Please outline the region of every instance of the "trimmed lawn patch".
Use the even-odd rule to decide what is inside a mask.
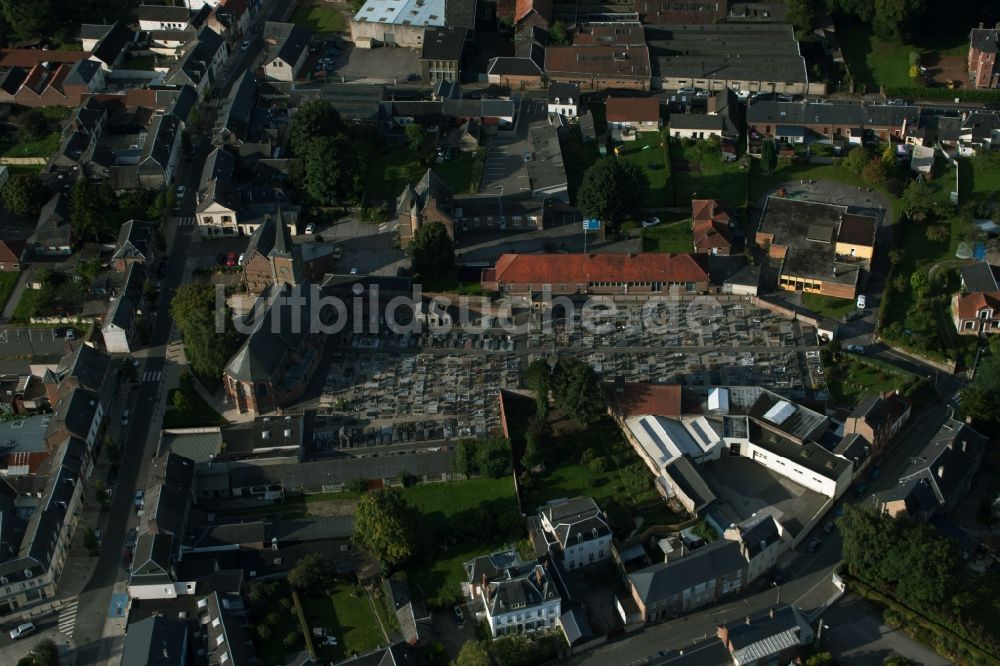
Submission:
[[[414,184],[422,178],[427,169],[405,146],[389,149],[376,149],[371,152],[365,184],[365,191],[369,200],[393,200],[399,196],[406,184]],[[450,160],[433,164],[431,169],[446,182],[456,195],[470,192],[475,161],[479,158],[469,155],[462,155]]]
[[[34,312],[37,303],[41,294],[39,290],[25,289],[22,294],[14,310],[12,318],[15,322],[27,323]]]
[[[473,178],[476,161],[483,161],[480,155],[473,153],[459,153],[453,159],[434,164],[433,170],[449,187],[453,194],[459,194],[472,193]]]
[[[826,374],[827,388],[831,398],[837,405],[854,406],[863,397],[867,395],[875,395],[901,387],[904,382],[904,378],[875,367],[870,366],[853,359],[850,354],[844,353],[842,365],[847,371],[846,376],[839,378],[828,368]]]
[[[887,43],[875,38],[869,26],[856,22],[838,21],[837,32],[845,58],[856,84],[864,84],[868,92],[877,92],[880,86],[911,86],[912,82],[908,75],[909,63],[909,54],[914,51],[921,51],[919,47]]]
[[[11,296],[20,274],[16,272],[2,272],[0,275],[0,310],[4,307]]]
[[[321,596],[303,596],[302,601],[310,632],[315,627],[323,627],[338,640],[337,646],[324,646],[321,639],[314,637],[318,653],[323,660],[339,661],[353,653],[361,654],[369,651],[385,643],[367,596],[362,588],[338,582],[328,589],[329,594]]]
[[[339,10],[320,6],[300,7],[293,12],[291,22],[308,28],[318,33],[341,32],[345,31],[347,27],[344,15]]]
[[[172,406],[174,395],[179,389],[170,389],[168,397],[168,408],[164,415],[163,428],[178,428],[201,427],[224,425],[227,421],[207,403],[197,391],[189,391],[187,395],[188,403],[188,408],[181,412]]]
[[[680,221],[671,223],[662,223],[658,226],[641,230],[644,252],[685,253],[691,252],[693,248],[693,238],[690,217]],[[660,215],[661,221],[664,216]]]
[[[0,142],[0,155],[7,157],[48,157],[58,149],[60,141],[60,132],[52,132],[41,138],[21,141],[17,143],[4,142]]]
[[[747,193],[747,175],[739,160],[732,162],[724,162],[720,146],[709,141],[684,140],[675,138],[670,140],[671,171],[674,182],[675,201],[679,205],[684,205],[693,198],[706,199],[718,199],[732,208],[738,208],[744,205]]]
[[[638,134],[637,140],[616,146],[619,156],[634,163],[644,170],[649,180],[650,188],[641,205],[645,208],[656,208],[673,205],[673,192],[671,188],[670,173],[662,143],[662,135],[658,132],[645,132]]]
[[[425,278],[420,278],[419,282],[422,286],[423,292],[454,293],[464,295],[477,296],[483,294],[481,282],[465,281],[458,280],[457,274],[453,273],[448,275],[442,275]]]
[[[816,313],[830,318],[837,319],[844,315],[854,311],[856,308],[856,304],[854,300],[850,299],[835,298],[818,294],[803,293],[802,299],[803,306]]]

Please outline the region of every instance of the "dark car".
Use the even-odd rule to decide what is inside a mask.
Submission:
[[[227,262],[227,257],[226,253],[219,253],[216,257],[216,263],[221,266],[225,266]]]
[[[122,555],[122,565],[126,570],[130,570],[133,556],[132,550],[128,548],[124,548]]]
[[[872,468],[869,474],[869,480],[874,481],[878,479],[880,475],[881,471],[880,467],[877,466]]]
[[[62,338],[69,337],[72,332],[75,338],[75,333],[74,329],[70,326],[62,326],[54,329],[54,334],[56,338]]]
[[[116,467],[112,467],[109,471],[106,478],[106,484],[109,488],[113,487],[116,483],[118,479],[118,470]]]
[[[807,552],[812,553],[816,552],[823,544],[823,540],[819,538],[814,538],[807,547]]]
[[[128,533],[126,537],[126,547],[133,550],[137,542],[137,529],[133,528]]]

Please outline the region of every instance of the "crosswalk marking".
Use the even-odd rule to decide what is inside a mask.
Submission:
[[[75,624],[78,607],[78,600],[74,599],[60,607],[58,618],[58,627],[60,632],[66,636],[72,638]]]
[[[185,217],[175,217],[174,219],[178,227],[192,226],[196,226],[196,221],[195,217],[191,216]]]
[[[162,376],[162,371],[146,371],[143,375],[143,382],[149,382],[154,381],[158,382]]]

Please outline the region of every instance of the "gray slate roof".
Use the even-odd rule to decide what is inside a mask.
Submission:
[[[997,274],[1000,270],[993,267],[984,261],[963,265],[960,269],[962,280],[967,291],[971,293],[1000,291],[1000,286],[998,286]]]
[[[629,578],[644,605],[648,607],[652,603],[669,598],[701,582],[712,580],[726,574],[747,568],[747,560],[741,555],[739,542],[724,539],[712,543],[676,560],[666,563],[659,563],[629,574]]]

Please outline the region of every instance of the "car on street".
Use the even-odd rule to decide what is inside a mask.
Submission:
[[[841,321],[843,323],[848,323],[854,320],[859,319],[863,317],[865,313],[862,311],[855,310],[846,314],[842,316]]]
[[[237,265],[238,261],[238,255],[234,252],[229,252],[226,257],[225,265],[228,267],[233,267]]]
[[[705,90],[698,90],[695,94],[696,97],[701,98],[706,98],[711,97],[712,94],[711,91]]]
[[[862,294],[858,295],[856,303],[858,310],[865,310],[866,306],[866,295]]]
[[[241,43],[240,47],[242,51],[247,51],[249,48],[251,44],[250,40],[245,40]]]
[[[868,476],[869,480],[873,481],[877,480],[880,476],[881,470],[879,466],[874,466],[871,470]]]
[[[10,631],[9,634],[12,640],[16,640],[27,637],[35,632],[38,628],[31,622],[27,622],[19,625]]]
[[[356,267],[352,267],[350,270],[350,275],[356,275],[358,274],[358,270]]]
[[[130,571],[132,562],[133,554],[132,550],[128,548],[124,548],[122,555],[122,566],[128,571]]]
[[[216,257],[216,263],[221,266],[227,265],[226,264],[227,257],[226,253],[218,253]]]
[[[144,489],[139,489],[135,491],[134,500],[134,505],[136,509],[141,509],[144,505]]]
[[[865,347],[861,345],[855,344],[850,344],[846,347],[848,351],[860,354],[865,354]]]
[[[126,537],[126,547],[133,550],[136,545],[137,541],[137,529],[133,527],[128,533]]]
[[[650,217],[645,220],[641,223],[641,227],[646,228],[653,227],[661,223],[659,217]]]
[[[95,540],[98,545],[100,544],[103,536],[103,530],[100,528],[98,528],[94,530],[94,536]]]
[[[812,553],[816,552],[823,544],[823,540],[817,537],[811,540],[807,547],[807,552]]]
[[[54,334],[56,338],[65,338],[71,340],[75,339],[75,330],[70,326],[62,326],[54,329]]]
[[[106,477],[106,486],[110,488],[114,487],[118,479],[118,471],[117,467],[111,467]]]
[[[122,414],[120,421],[122,426],[127,426],[129,422],[130,412],[127,408]]]
[[[182,185],[177,186],[175,192],[177,200],[182,200],[186,192],[186,186]]]
[[[305,234],[310,235],[315,233],[315,224],[311,222],[306,225],[305,232]]]
[[[824,526],[824,532],[828,534],[832,533],[835,527],[835,525],[833,521],[827,521]]]
[[[457,605],[453,607],[453,611],[459,626],[463,626],[465,623],[465,618],[463,610],[460,606]]]
[[[694,94],[698,91],[692,87],[684,87],[679,89],[678,89],[677,93],[682,95],[689,94]]]
[[[735,92],[738,100],[742,102],[747,101],[750,97],[750,91],[740,90]]]

